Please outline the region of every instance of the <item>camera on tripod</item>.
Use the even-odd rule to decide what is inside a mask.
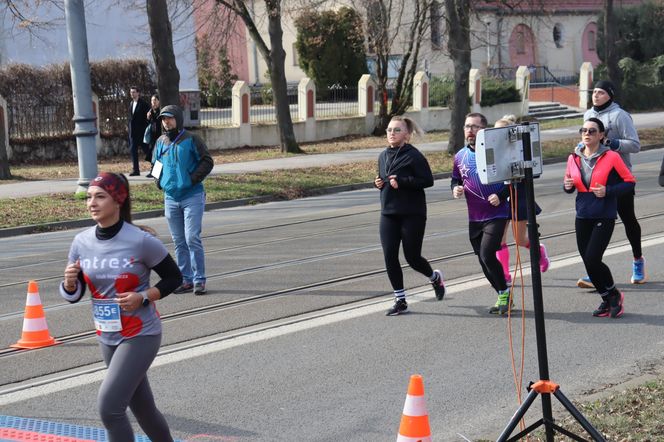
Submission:
[[[542,172],[542,155],[538,122],[504,127],[482,129],[477,134],[475,147],[477,168],[480,180],[484,184],[491,184],[525,178],[525,168],[530,167],[533,172],[533,177],[539,177]],[[531,160],[527,163],[524,158],[523,136],[527,131],[530,135]]]

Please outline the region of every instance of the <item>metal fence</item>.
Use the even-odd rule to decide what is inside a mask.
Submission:
[[[315,105],[315,116],[319,119],[328,119],[358,115],[358,90],[357,86],[352,87],[339,85],[334,85],[322,91],[317,89],[317,99]],[[274,105],[273,92],[269,86],[251,86],[250,91],[250,124],[267,124],[276,122],[276,109]],[[229,98],[208,99],[202,105],[200,113],[201,126],[210,127],[226,127],[232,125],[232,101],[229,90],[223,95]],[[299,121],[298,89],[297,84],[289,84],[287,92],[288,102],[292,121]]]
[[[341,85],[333,85],[323,90],[317,90],[316,117],[320,119],[356,116],[358,115],[358,86],[352,87]]]
[[[212,127],[225,127],[232,126],[232,102],[231,91],[230,89],[223,92],[222,96],[206,97],[205,100],[201,99],[200,120],[201,126]]]
[[[119,95],[108,95],[110,96],[99,97],[98,123],[98,127],[101,136],[121,136],[127,134],[128,122],[129,103],[126,97]]]
[[[13,97],[8,103],[8,131],[11,142],[18,143],[31,141],[37,139],[69,138],[73,136],[75,125],[73,121],[74,112],[72,97],[51,97],[46,101],[18,95]],[[108,96],[99,98],[99,104],[98,115],[102,115],[97,123],[101,136],[124,136],[127,132],[127,121],[128,103],[121,97]]]
[[[23,94],[16,94],[8,102],[8,129],[10,141],[17,142],[43,138],[55,138],[71,136],[74,129],[73,116],[73,103],[71,99],[49,97],[47,101]]]

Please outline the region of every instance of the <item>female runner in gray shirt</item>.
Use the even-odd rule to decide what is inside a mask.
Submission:
[[[98,395],[98,406],[102,421],[112,442],[134,441],[134,434],[125,410],[129,406],[144,432],[153,441],[173,441],[168,425],[156,406],[146,374],[160,347],[162,329],[155,302],[166,296],[181,284],[182,277],[178,267],[160,240],[151,231],[133,225],[131,221],[131,204],[128,181],[123,175],[101,173],[89,183],[87,194],[87,208],[97,225],[76,235],[69,251],[68,264],[64,272],[64,280],[60,287],[61,295],[70,302],[78,302],[84,295],[86,288],[91,291],[94,321],[102,354],[108,369]],[[150,273],[153,268],[162,279],[150,288]]]

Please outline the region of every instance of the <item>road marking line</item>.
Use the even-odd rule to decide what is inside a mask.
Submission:
[[[226,334],[220,338],[209,339],[170,349],[164,348],[152,364],[152,368],[159,367],[226,350],[233,348],[347,320],[385,311],[385,299],[365,301],[350,306],[335,307],[318,313],[313,317],[306,313],[303,318],[291,318],[285,321],[276,321],[268,325],[267,329],[254,330],[250,328],[230,336]],[[45,377],[35,380],[27,386],[0,391],[0,406],[7,405],[102,381],[105,375],[105,369],[97,367],[88,369],[81,373],[77,373],[61,378]],[[483,276],[455,283],[451,280],[447,289],[448,295],[487,286]],[[550,269],[557,269],[581,263],[581,258],[576,254],[569,254],[551,261]],[[434,298],[432,289],[428,289],[409,296],[409,303],[413,304]],[[603,256],[609,256],[632,251],[628,242],[608,248]],[[642,241],[643,248],[664,244],[664,235],[654,235]],[[530,274],[530,267],[522,269],[524,276]]]

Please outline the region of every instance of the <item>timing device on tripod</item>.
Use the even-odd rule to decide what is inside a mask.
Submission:
[[[516,441],[543,425],[545,429],[547,442],[553,442],[556,431],[578,441],[587,441],[579,436],[557,425],[552,417],[551,394],[555,396],[564,407],[595,441],[606,442],[603,437],[574,406],[562,392],[559,385],[550,380],[547,354],[541,276],[539,265],[540,253],[539,235],[536,217],[533,179],[542,174],[542,155],[538,123],[525,123],[498,128],[489,128],[478,131],[475,144],[477,168],[481,183],[486,184],[523,180],[526,191],[528,234],[531,243],[530,256],[538,362],[540,379],[536,382],[531,382],[528,388],[529,393],[497,440],[497,442]],[[543,417],[514,436],[510,437],[516,427],[536,398],[539,393],[541,395]]]

